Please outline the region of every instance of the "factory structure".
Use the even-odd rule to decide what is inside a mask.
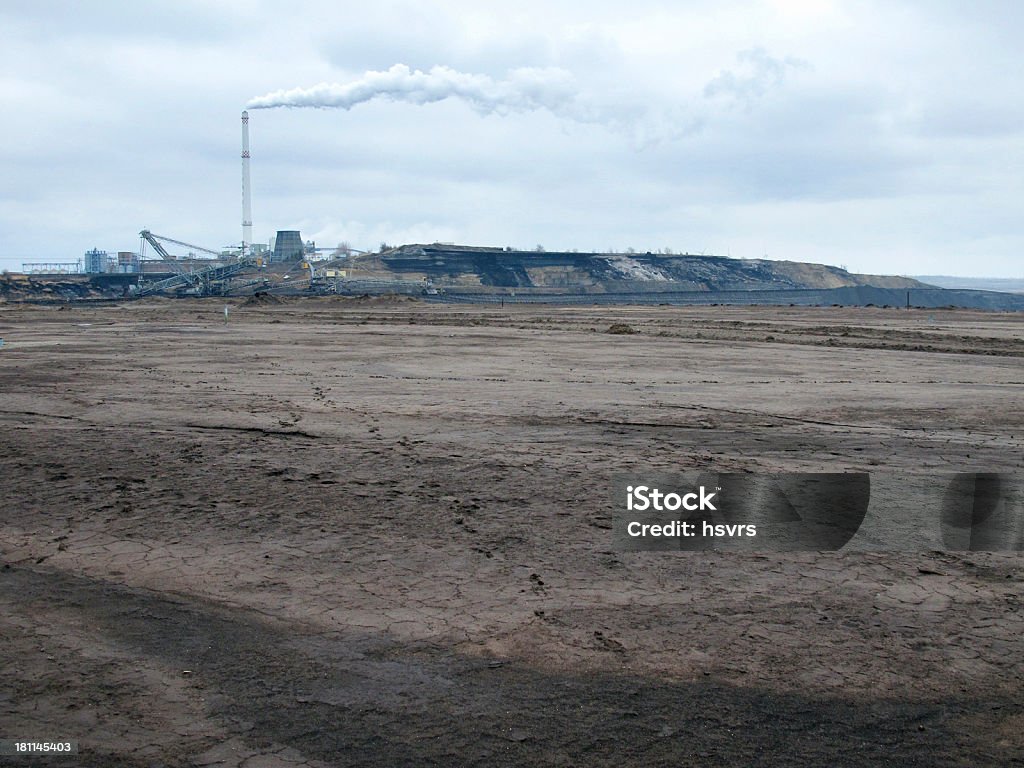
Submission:
[[[911,306],[911,291],[915,306],[961,306],[988,309],[1024,310],[1022,297],[983,291],[950,291],[902,277],[852,274],[841,267],[766,259],[746,259],[672,252],[644,253],[549,252],[539,246],[534,251],[437,243],[391,248],[382,244],[379,252],[370,253],[345,246],[320,249],[297,230],[278,230],[268,244],[253,243],[249,115],[241,112],[241,241],[219,250],[141,229],[139,251],[106,251],[94,246],[74,262],[23,263],[23,275],[1,277],[0,291],[8,291],[15,281],[30,293],[59,295],[69,298],[169,296],[239,296],[262,292],[298,295],[349,294],[409,294],[450,302],[522,302],[704,304],[708,303],[818,305]],[[46,282],[47,274],[60,280]]]
[[[345,276],[346,271],[335,266],[329,269],[318,269],[318,265],[331,260],[331,256],[346,257],[353,251],[338,254],[337,249],[318,248],[315,242],[303,240],[299,230],[278,230],[267,244],[253,242],[253,227],[251,207],[251,160],[248,112],[242,111],[241,169],[242,212],[241,245],[218,249],[206,247],[142,229],[138,251],[109,252],[94,246],[74,262],[24,262],[21,271],[28,275],[82,275],[101,287],[123,287],[128,295],[143,296],[152,294],[221,295],[277,287],[290,293],[302,287],[312,291],[323,288],[325,279],[336,281]]]
[[[140,260],[143,266],[138,284],[132,286],[132,293],[141,296],[157,293],[183,293],[193,295],[226,295],[233,291],[266,287],[272,280],[267,271],[273,266],[316,259],[316,243],[303,243],[300,232],[292,230],[279,231],[270,246],[254,243],[251,207],[251,160],[248,111],[243,111],[241,117],[241,146],[242,236],[239,248],[215,250],[144,230],[139,233],[141,240],[140,253],[145,254],[148,247],[156,257]],[[187,256],[177,255],[181,248],[186,249]]]

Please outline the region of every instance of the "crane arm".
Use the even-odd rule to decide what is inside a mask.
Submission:
[[[192,244],[171,238],[154,234],[144,229],[140,234],[143,237],[163,256],[166,251],[159,245],[157,241],[164,241],[213,255],[219,257],[221,256],[220,252],[200,246]],[[163,257],[168,259],[168,256]]]
[[[142,230],[139,234],[145,241],[151,245],[161,258],[167,261],[173,261],[173,258],[151,232],[147,230]]]

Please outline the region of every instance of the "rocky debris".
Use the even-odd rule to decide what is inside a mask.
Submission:
[[[97,298],[113,298],[122,295],[120,290],[104,291],[81,276],[39,276],[14,273],[5,273],[0,276],[0,299],[8,301],[35,300],[51,300],[55,301]]]
[[[244,307],[259,306],[274,306],[283,304],[284,302],[281,298],[263,291],[257,291],[240,305]]]

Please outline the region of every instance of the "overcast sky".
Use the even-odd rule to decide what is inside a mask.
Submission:
[[[0,0],[0,267],[17,270],[23,261],[75,261],[86,249],[138,250],[141,228],[216,249],[241,240],[240,112],[251,100],[281,91],[332,95],[341,107],[251,109],[254,239],[265,242],[279,229],[297,229],[323,246],[445,241],[554,250],[658,249],[824,262],[863,272],[1021,277],[1024,247],[1024,55],[1024,5],[1014,2],[785,0],[661,2],[442,2],[190,1],[121,3]],[[410,86],[395,99],[380,89]]]

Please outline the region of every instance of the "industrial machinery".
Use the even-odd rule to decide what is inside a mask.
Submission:
[[[164,262],[178,273],[166,279],[153,282],[140,283],[133,293],[138,297],[166,291],[185,288],[190,293],[201,296],[222,295],[229,291],[231,277],[249,268],[262,266],[262,258],[253,256],[227,257],[216,251],[164,236],[154,234],[147,230],[141,230],[140,237],[154,249]],[[193,259],[187,267],[167,251],[161,241],[180,245],[188,248],[192,251]],[[216,259],[206,259],[211,262],[211,266],[196,270],[194,256],[196,251],[211,255]]]
[[[193,258],[196,251],[204,253],[219,259],[223,258],[221,252],[216,251],[200,246],[191,244],[164,236],[154,234],[147,230],[142,230],[139,234],[142,239],[151,246],[165,261],[177,263],[177,259],[169,253],[163,246],[160,241],[164,241],[189,248],[192,252]]]

